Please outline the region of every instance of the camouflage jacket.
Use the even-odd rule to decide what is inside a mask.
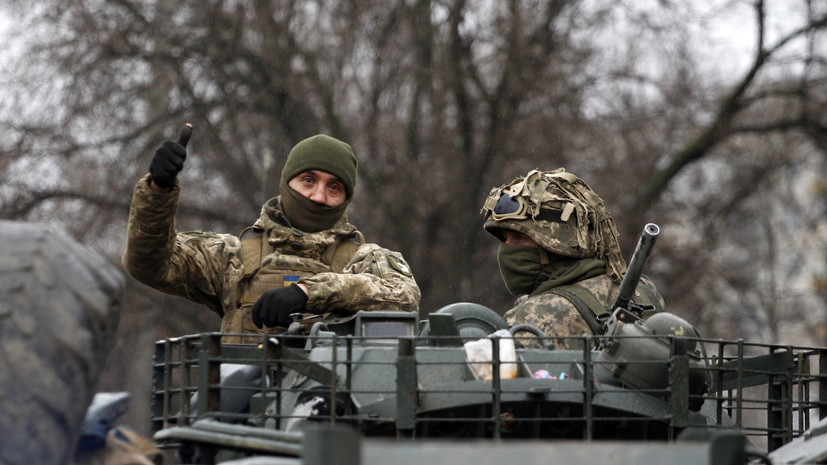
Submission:
[[[346,215],[331,229],[313,233],[303,233],[276,222],[262,209],[262,214],[250,229],[254,247],[243,246],[242,239],[248,244],[247,235],[240,236],[199,231],[176,233],[175,218],[180,192],[178,184],[167,194],[155,194],[149,188],[147,176],[136,184],[130,210],[126,250],[122,258],[126,271],[139,281],[161,291],[203,304],[222,317],[222,333],[259,333],[264,331],[253,326],[249,309],[261,293],[275,286],[287,285],[298,280],[308,286],[307,312],[318,314],[335,311],[337,315],[351,314],[359,310],[418,310],[420,292],[408,265],[400,254],[367,242],[352,247],[353,253],[338,273],[331,268],[329,248],[359,233],[355,227],[347,222]],[[281,332],[283,327],[268,331]]]
[[[504,318],[509,325],[528,324],[538,328],[551,338],[551,344],[560,349],[572,349],[579,348],[576,339],[554,339],[554,336],[579,336],[593,333],[586,321],[572,302],[563,296],[554,294],[552,290],[533,296],[523,296],[518,299],[514,307],[504,314]],[[602,274],[573,284],[589,291],[608,312],[616,300],[620,285],[607,274]],[[643,276],[632,300],[639,303],[647,303],[652,299],[657,311],[662,311],[665,305],[663,299],[649,278]]]

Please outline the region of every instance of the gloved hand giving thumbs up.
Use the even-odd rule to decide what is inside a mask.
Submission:
[[[166,141],[157,149],[153,158],[150,164],[149,171],[152,182],[159,187],[167,189],[173,186],[178,173],[182,170],[184,162],[186,158],[186,146],[193,129],[191,124],[187,123],[181,132],[177,142],[170,141]]]

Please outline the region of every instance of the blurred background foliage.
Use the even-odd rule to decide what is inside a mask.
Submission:
[[[619,226],[624,254],[629,257],[645,222],[659,223],[662,232],[646,271],[666,297],[667,309],[697,325],[704,336],[825,345],[827,341],[827,177],[827,4],[810,0],[686,2],[531,0],[476,1],[466,0],[8,0],[3,8],[7,35],[0,80],[0,218],[44,223],[94,248],[119,266],[132,187],[146,171],[155,148],[188,121],[196,126],[183,173],[178,229],[238,233],[258,216],[262,201],[276,194],[282,164],[291,146],[307,136],[324,132],[352,143],[360,159],[359,183],[348,214],[369,240],[404,253],[422,290],[421,316],[458,301],[477,302],[502,313],[514,302],[500,278],[496,262],[497,241],[482,230],[480,207],[489,190],[531,170],[564,167],[584,179],[604,200]],[[133,392],[130,425],[146,429],[153,342],[169,336],[219,330],[219,318],[205,309],[129,280],[116,347],[109,358],[101,389]]]

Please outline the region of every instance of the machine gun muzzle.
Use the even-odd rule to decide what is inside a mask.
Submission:
[[[660,230],[656,224],[649,223],[645,225],[642,233],[622,281],[620,287],[617,299],[612,309],[615,310],[619,308],[628,309],[630,300],[633,296],[642,275],[643,268],[648,259]]]

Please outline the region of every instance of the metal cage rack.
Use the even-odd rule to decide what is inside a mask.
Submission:
[[[514,360],[500,359],[499,340],[492,337],[491,379],[480,379],[468,362],[461,338],[440,336],[387,338],[328,335],[293,340],[288,336],[255,336],[246,344],[222,344],[222,334],[210,333],[158,341],[155,348],[152,395],[152,430],[160,447],[178,446],[177,436],[157,433],[173,428],[190,426],[203,419],[247,427],[285,439],[310,421],[355,426],[365,437],[431,438],[675,440],[683,435],[710,435],[719,430],[739,431],[761,450],[771,451],[797,438],[827,413],[824,378],[826,349],[705,339],[657,337],[670,348],[667,359],[601,361],[599,347],[604,347],[606,338],[587,336],[573,338],[584,350],[531,349],[532,338],[519,337]],[[617,376],[618,372],[631,372],[636,365],[643,373],[654,372],[664,381],[643,386]],[[515,377],[503,378],[499,373],[509,362],[517,366]]]

